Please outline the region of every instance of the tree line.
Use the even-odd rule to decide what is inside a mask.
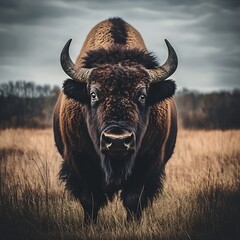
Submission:
[[[31,128],[46,128],[51,126],[52,116],[52,112],[58,96],[60,92],[60,88],[56,86],[51,87],[50,85],[38,85],[33,82],[19,81],[15,82],[11,82],[5,83],[0,84],[0,128],[10,128],[8,127],[16,128],[20,127]]]
[[[240,129],[240,90],[236,89],[232,91],[224,91],[208,93],[200,93],[196,91],[189,91],[185,89],[176,94],[176,99],[177,105],[180,124],[183,128],[200,129]]]
[[[52,115],[53,109],[61,89],[57,86],[43,85],[35,84],[34,82],[19,81],[15,82],[0,83],[0,129],[21,127],[30,128],[47,128],[52,126]],[[190,91],[186,89],[177,92],[175,98],[177,105],[180,127],[191,129],[236,129],[240,128],[240,90],[226,91],[207,93],[200,93],[196,91]]]

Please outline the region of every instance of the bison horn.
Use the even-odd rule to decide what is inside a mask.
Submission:
[[[88,78],[92,70],[93,69],[83,68],[79,67],[74,64],[71,59],[69,55],[69,49],[72,39],[70,39],[65,45],[63,48],[61,53],[60,60],[62,68],[68,76],[70,76],[72,79],[77,80],[83,82],[85,82]]]
[[[174,49],[168,41],[168,40],[165,39],[166,44],[168,49],[168,58],[166,62],[161,66],[159,68],[147,70],[149,74],[151,83],[152,82],[156,82],[161,81],[166,79],[174,73],[176,69],[178,64],[178,60],[177,55]]]

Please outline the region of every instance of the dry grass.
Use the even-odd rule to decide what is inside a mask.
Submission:
[[[133,223],[125,224],[125,212],[118,197],[104,209],[100,213],[98,225],[84,226],[83,221],[83,212],[79,204],[70,197],[58,180],[57,176],[61,160],[54,146],[51,130],[8,130],[0,131],[0,239],[69,239],[200,239],[240,239],[240,131],[180,131],[174,156],[167,165],[167,176],[163,195],[154,203],[153,208],[146,211],[141,224]]]

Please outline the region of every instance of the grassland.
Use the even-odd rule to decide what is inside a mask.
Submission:
[[[125,212],[118,197],[100,212],[98,224],[87,226],[83,225],[83,212],[78,202],[73,199],[59,182],[57,176],[61,162],[61,158],[55,149],[51,130],[15,130],[9,129],[0,132],[0,239],[35,239],[59,239],[154,239],[195,239],[199,240],[216,239],[240,239],[240,131],[180,131],[178,136],[176,149],[174,155],[167,165],[164,192],[153,204],[153,208],[146,210],[141,223],[125,224]]]

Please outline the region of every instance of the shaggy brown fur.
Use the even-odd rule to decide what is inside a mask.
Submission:
[[[86,83],[76,81],[69,79],[64,82],[63,91],[60,95],[54,111],[54,133],[56,145],[64,160],[60,173],[60,177],[74,196],[81,202],[85,215],[85,222],[96,221],[99,209],[107,204],[107,201],[112,199],[115,193],[121,190],[121,198],[127,211],[127,219],[140,219],[142,210],[148,206],[162,189],[165,164],[172,155],[175,144],[177,129],[177,123],[176,108],[172,96],[175,91],[175,83],[170,80],[155,83],[151,83],[145,68],[154,68],[158,66],[155,57],[147,51],[141,36],[132,26],[120,19],[116,18],[101,22],[91,30],[75,64],[89,68],[95,67]],[[136,134],[136,151],[130,156],[120,159],[110,159],[100,152],[100,136],[106,127],[113,124]],[[91,98],[92,91],[97,96],[97,100]],[[146,98],[140,98],[143,94]]]
[[[84,58],[83,67],[90,68],[98,67],[99,66],[105,64],[119,64],[128,66],[137,65],[141,65],[147,69],[151,69],[159,67],[159,65],[153,53],[148,52],[145,50],[138,49],[136,48],[130,49],[126,49],[126,47],[124,46],[119,45],[115,45],[108,49],[100,48],[96,50],[90,51],[87,54]]]

